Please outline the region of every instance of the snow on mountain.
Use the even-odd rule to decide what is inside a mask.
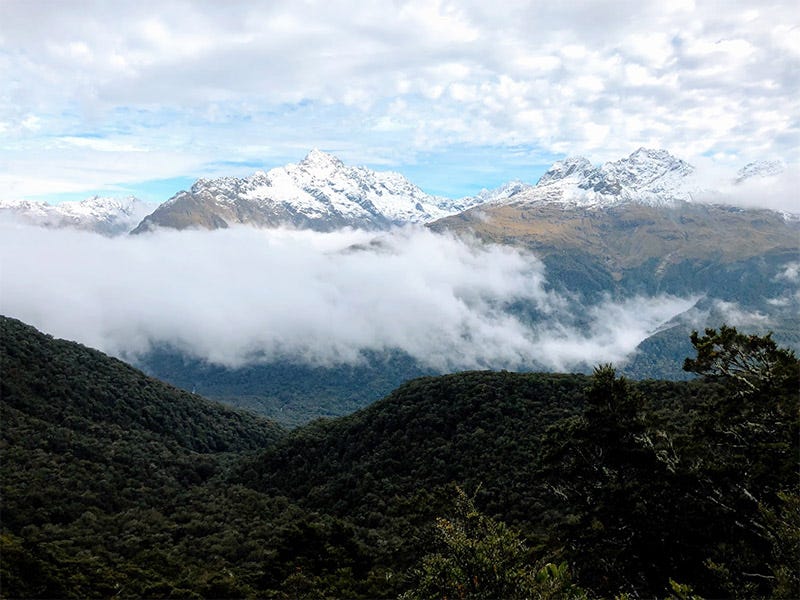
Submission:
[[[21,201],[0,201],[0,217],[25,224],[53,228],[62,228],[66,227],[97,232],[106,235],[117,235],[129,232],[145,216],[153,210],[153,206],[134,197],[116,198],[94,196],[81,201],[70,201],[52,205],[45,202]]]
[[[66,202],[56,205],[30,201],[0,202],[0,216],[45,227],[73,227],[113,235],[133,230],[137,233],[161,227],[180,229],[196,227],[214,229],[240,224],[268,227],[286,226],[326,231],[347,227],[378,230],[408,223],[429,223],[480,205],[554,203],[569,207],[601,208],[627,202],[634,202],[657,206],[672,206],[684,200],[734,204],[735,189],[745,189],[740,183],[779,176],[786,166],[780,161],[761,161],[749,164],[739,171],[737,178],[714,184],[702,184],[693,166],[664,151],[640,148],[626,158],[595,166],[586,158],[578,156],[558,161],[533,185],[515,180],[493,190],[484,190],[471,197],[453,199],[428,195],[397,172],[375,172],[364,167],[347,166],[335,156],[313,149],[301,162],[254,173],[246,178],[226,177],[197,180],[189,190],[179,192],[151,213],[153,207],[132,197],[124,199],[94,197],[78,202]]]
[[[143,220],[134,232],[138,233],[160,227],[184,228],[191,227],[218,228],[240,223],[262,226],[292,226],[325,231],[347,226],[369,229],[380,229],[407,223],[426,223],[464,210],[480,202],[478,198],[456,200],[428,195],[396,172],[378,172],[362,167],[347,166],[334,156],[314,149],[299,163],[257,172],[246,178],[227,177],[198,180],[190,190],[178,193]]]
[[[516,195],[534,188],[532,184],[525,183],[519,180],[514,180],[494,189],[489,190],[485,189],[481,190],[476,196],[464,199],[466,207],[482,204],[492,204],[507,201]]]
[[[512,203],[523,203],[537,202],[556,203],[578,207],[604,207],[632,201],[656,206],[673,204],[680,201],[690,201],[706,192],[693,178],[694,167],[664,151],[640,148],[626,158],[611,162],[595,167],[586,158],[579,156],[557,161],[539,180],[535,186],[508,199]]]
[[[557,161],[553,165],[537,182],[537,186],[545,186],[557,182],[567,180],[579,183],[593,176],[597,171],[586,158],[579,156],[567,158],[561,161]]]
[[[777,176],[782,174],[785,170],[786,166],[784,162],[780,160],[760,160],[748,164],[739,170],[737,174],[736,183],[741,183],[747,180]]]

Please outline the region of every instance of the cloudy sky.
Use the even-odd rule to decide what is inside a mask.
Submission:
[[[0,199],[79,199],[92,193],[129,194],[161,202],[200,176],[239,175],[300,160],[313,146],[334,153],[348,163],[400,171],[428,192],[459,197],[516,178],[533,182],[554,160],[581,153],[596,163],[625,156],[640,146],[666,148],[683,159],[738,167],[756,158],[779,158],[796,165],[800,143],[800,14],[795,0],[769,1],[616,0],[526,1],[316,1],[269,2],[138,0],[134,2],[2,0],[0,4]]]

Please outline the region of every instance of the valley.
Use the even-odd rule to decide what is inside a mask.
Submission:
[[[763,334],[772,331],[779,342],[800,349],[796,266],[800,260],[800,220],[788,213],[732,205],[738,189],[765,190],[784,167],[778,162],[752,163],[711,188],[693,166],[662,150],[639,149],[628,157],[595,167],[582,156],[557,161],[534,185],[516,181],[472,197],[453,200],[428,195],[399,174],[348,166],[334,156],[314,149],[302,161],[243,178],[200,179],[189,191],[179,192],[130,229],[136,234],[99,239],[70,228],[89,229],[94,214],[99,232],[108,237],[107,224],[124,218],[115,212],[129,204],[87,199],[80,224],[66,215],[37,221],[37,214],[56,214],[60,207],[31,207],[24,225],[9,226],[5,251],[10,277],[0,306],[7,315],[21,317],[51,332],[93,344],[174,385],[294,426],[322,417],[342,416],[376,401],[410,378],[477,368],[590,373],[595,365],[608,359],[634,379],[689,377],[679,368],[691,330],[730,324]],[[63,328],[73,307],[109,295],[109,301],[94,307],[99,318],[81,328]],[[56,283],[63,301],[53,307],[47,300],[48,289],[27,278],[34,272]],[[169,285],[183,291],[178,298],[162,303],[160,290]],[[0,208],[7,218],[25,208]],[[201,332],[212,324],[216,339]]]
[[[526,584],[544,594],[544,585],[573,597],[609,597],[616,593],[668,594],[672,579],[708,598],[739,589],[749,594],[789,598],[799,589],[788,539],[796,499],[797,438],[796,385],[800,364],[792,353],[776,348],[769,339],[733,338],[735,344],[756,343],[776,377],[756,380],[758,396],[738,397],[733,380],[628,382],[609,367],[598,368],[592,376],[471,372],[412,380],[367,408],[343,418],[321,420],[289,432],[268,421],[228,409],[154,380],[95,350],[46,336],[13,319],[0,319],[1,410],[0,477],[3,498],[2,569],[3,594],[12,597],[308,597],[389,598],[423,589],[417,565],[433,551],[450,560],[434,525],[436,518],[461,519],[465,489],[474,510],[522,535],[518,558],[534,573],[550,564],[560,565],[558,572]],[[730,434],[746,440],[748,452],[743,455],[727,444]],[[492,545],[491,537],[474,542]]]
[[[268,597],[401,598],[447,597],[481,581],[488,597],[728,596],[791,597],[799,591],[791,542],[797,502],[797,359],[791,349],[800,346],[797,283],[800,220],[784,213],[685,200],[692,168],[662,152],[640,152],[596,169],[583,159],[557,163],[536,185],[516,184],[455,203],[425,197],[405,180],[349,167],[318,151],[298,165],[245,179],[200,181],[143,219],[131,236],[86,232],[87,221],[6,222],[1,245],[5,275],[0,324],[0,492],[3,498],[1,582],[8,597]],[[753,354],[747,391],[704,357],[709,348]],[[416,202],[413,210],[388,214],[373,195],[398,193]],[[266,199],[265,190],[288,178],[306,185],[296,198]],[[13,316],[83,343],[54,339]],[[481,560],[485,553],[509,552],[507,560]]]
[[[797,1],[669,2],[281,1],[0,1],[0,600],[256,600],[798,600],[800,589],[800,49]]]

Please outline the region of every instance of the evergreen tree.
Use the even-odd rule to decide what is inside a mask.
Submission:
[[[476,509],[474,502],[458,487],[453,519],[439,518],[436,522],[436,528],[442,548],[440,552],[426,556],[414,576],[416,581],[415,587],[400,597],[405,600],[467,599],[471,600],[520,599],[586,599],[583,590],[572,584],[566,562],[559,565],[548,563],[537,569],[530,561],[530,552],[521,537],[507,526],[484,515]]]

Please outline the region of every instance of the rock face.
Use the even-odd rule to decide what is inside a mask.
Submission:
[[[745,165],[731,180],[721,180],[711,185],[698,177],[693,166],[663,150],[640,148],[627,157],[595,167],[586,158],[579,156],[557,161],[539,180],[535,186],[527,186],[506,197],[506,203],[523,205],[554,204],[576,208],[604,208],[630,203],[660,207],[675,207],[685,202],[708,202],[725,204],[725,194],[731,192],[738,185],[754,179],[770,178],[781,174],[786,168],[782,161],[759,161]]]
[[[373,171],[362,167],[349,167],[332,155],[313,149],[301,162],[273,169],[267,172],[259,171],[246,178],[228,177],[198,180],[189,191],[179,192],[142,221],[132,233],[140,233],[162,227],[181,229],[193,227],[215,229],[237,224],[246,224],[264,227],[288,226],[328,232],[345,226],[376,230],[407,223],[426,223],[461,211],[481,202],[479,198],[455,200],[428,195],[398,173]]]
[[[54,228],[72,228],[91,231],[105,235],[117,235],[127,233],[154,207],[134,197],[128,197],[123,199],[94,196],[79,202],[65,202],[55,205],[51,205],[44,202],[18,201],[0,201],[0,216],[26,224]]]
[[[513,198],[514,202],[545,203],[557,203],[575,206],[611,206],[630,201],[657,206],[671,206],[677,201],[690,201],[703,189],[691,178],[695,168],[665,151],[640,148],[628,157],[595,167],[584,157],[573,157],[557,162],[540,178],[537,185]]]

